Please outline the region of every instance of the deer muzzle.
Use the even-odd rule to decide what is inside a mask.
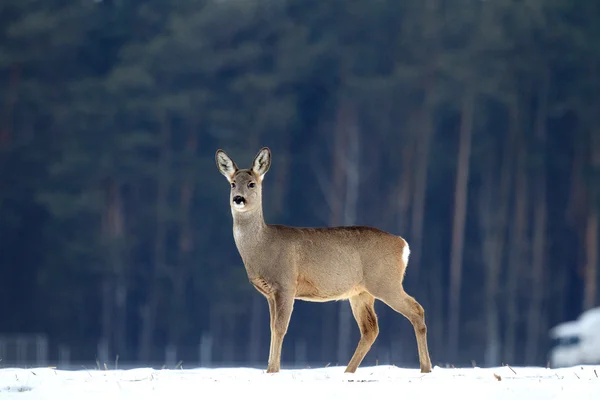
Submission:
[[[235,206],[240,208],[245,206],[246,201],[244,197],[237,195],[233,197],[233,201],[234,205]]]

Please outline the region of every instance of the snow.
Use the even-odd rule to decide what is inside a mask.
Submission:
[[[560,324],[556,326],[549,331],[550,337],[557,339],[565,337],[577,336],[581,333],[580,325],[580,321],[569,321]]]
[[[556,367],[567,367],[580,364],[595,364],[600,362],[600,306],[586,311],[580,315],[577,320],[562,323],[554,327],[549,331],[550,337],[557,342],[550,354],[551,366]]]
[[[553,369],[528,367],[468,368],[435,368],[431,374],[422,374],[419,370],[386,366],[361,366],[355,374],[344,374],[344,367],[334,367],[310,369],[283,369],[279,374],[266,374],[263,369],[243,368],[234,368],[159,370],[144,368],[137,368],[126,370],[88,370],[68,371],[49,368],[0,368],[0,400],[16,399],[20,400],[117,399],[153,400],[214,399],[238,399],[249,400],[270,398],[291,400],[342,399],[346,400],[391,398],[398,399],[513,399],[571,399],[600,399],[600,365]]]

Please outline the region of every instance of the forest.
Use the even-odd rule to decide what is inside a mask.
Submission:
[[[43,334],[49,338],[49,358],[54,361],[62,347],[78,365],[119,360],[124,364],[164,365],[166,348],[183,367],[204,363],[266,367],[270,334],[267,302],[249,282],[233,238],[228,184],[215,165],[215,150],[222,148],[246,169],[261,146],[270,147],[273,161],[262,187],[266,222],[299,226],[369,225],[403,237],[412,247],[404,287],[424,306],[433,365],[547,365],[550,328],[600,304],[598,246],[600,194],[600,2],[551,0],[81,0],[3,0],[0,4],[0,335]],[[319,303],[297,301],[283,346],[282,366],[347,365],[360,334],[347,301]],[[416,340],[409,320],[378,301],[380,335],[363,363],[418,367]]]

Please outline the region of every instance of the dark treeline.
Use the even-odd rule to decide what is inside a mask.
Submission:
[[[70,345],[73,360],[94,361],[101,342],[109,358],[141,363],[162,362],[166,345],[178,347],[177,360],[194,363],[201,337],[211,337],[213,361],[266,367],[269,342],[267,303],[249,283],[233,240],[227,183],[216,169],[214,154],[221,147],[246,168],[262,145],[273,151],[273,165],[265,180],[265,216],[268,222],[303,226],[372,225],[407,238],[412,251],[404,286],[425,308],[433,364],[547,364],[548,328],[598,304],[598,224],[600,171],[600,2],[559,0],[351,0],[134,0],[74,1],[3,0],[0,9],[0,333],[45,333],[53,345]],[[346,302],[321,304],[297,302],[283,350],[283,365],[306,352],[306,365],[347,364],[360,334]],[[416,367],[418,363],[414,333],[408,321],[378,302],[381,333],[363,365],[385,362]]]

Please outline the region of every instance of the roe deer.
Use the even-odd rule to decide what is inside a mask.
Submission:
[[[374,305],[375,299],[379,299],[409,320],[413,326],[416,336],[421,372],[431,372],[431,365],[426,336],[427,330],[422,306],[403,290],[403,280],[409,256],[409,246],[403,238],[369,227],[355,226],[320,228],[300,228],[264,223],[262,203],[262,181],[271,164],[271,151],[264,146],[256,155],[250,169],[239,169],[233,160],[220,148],[216,153],[217,168],[230,182],[230,205],[233,218],[233,237],[250,281],[257,290],[266,297],[269,306],[271,337],[267,373],[279,372],[282,344],[289,325],[295,299],[317,302],[323,302],[349,299],[351,309],[360,329],[361,338],[345,372],[355,372],[374,342],[379,331]]]

